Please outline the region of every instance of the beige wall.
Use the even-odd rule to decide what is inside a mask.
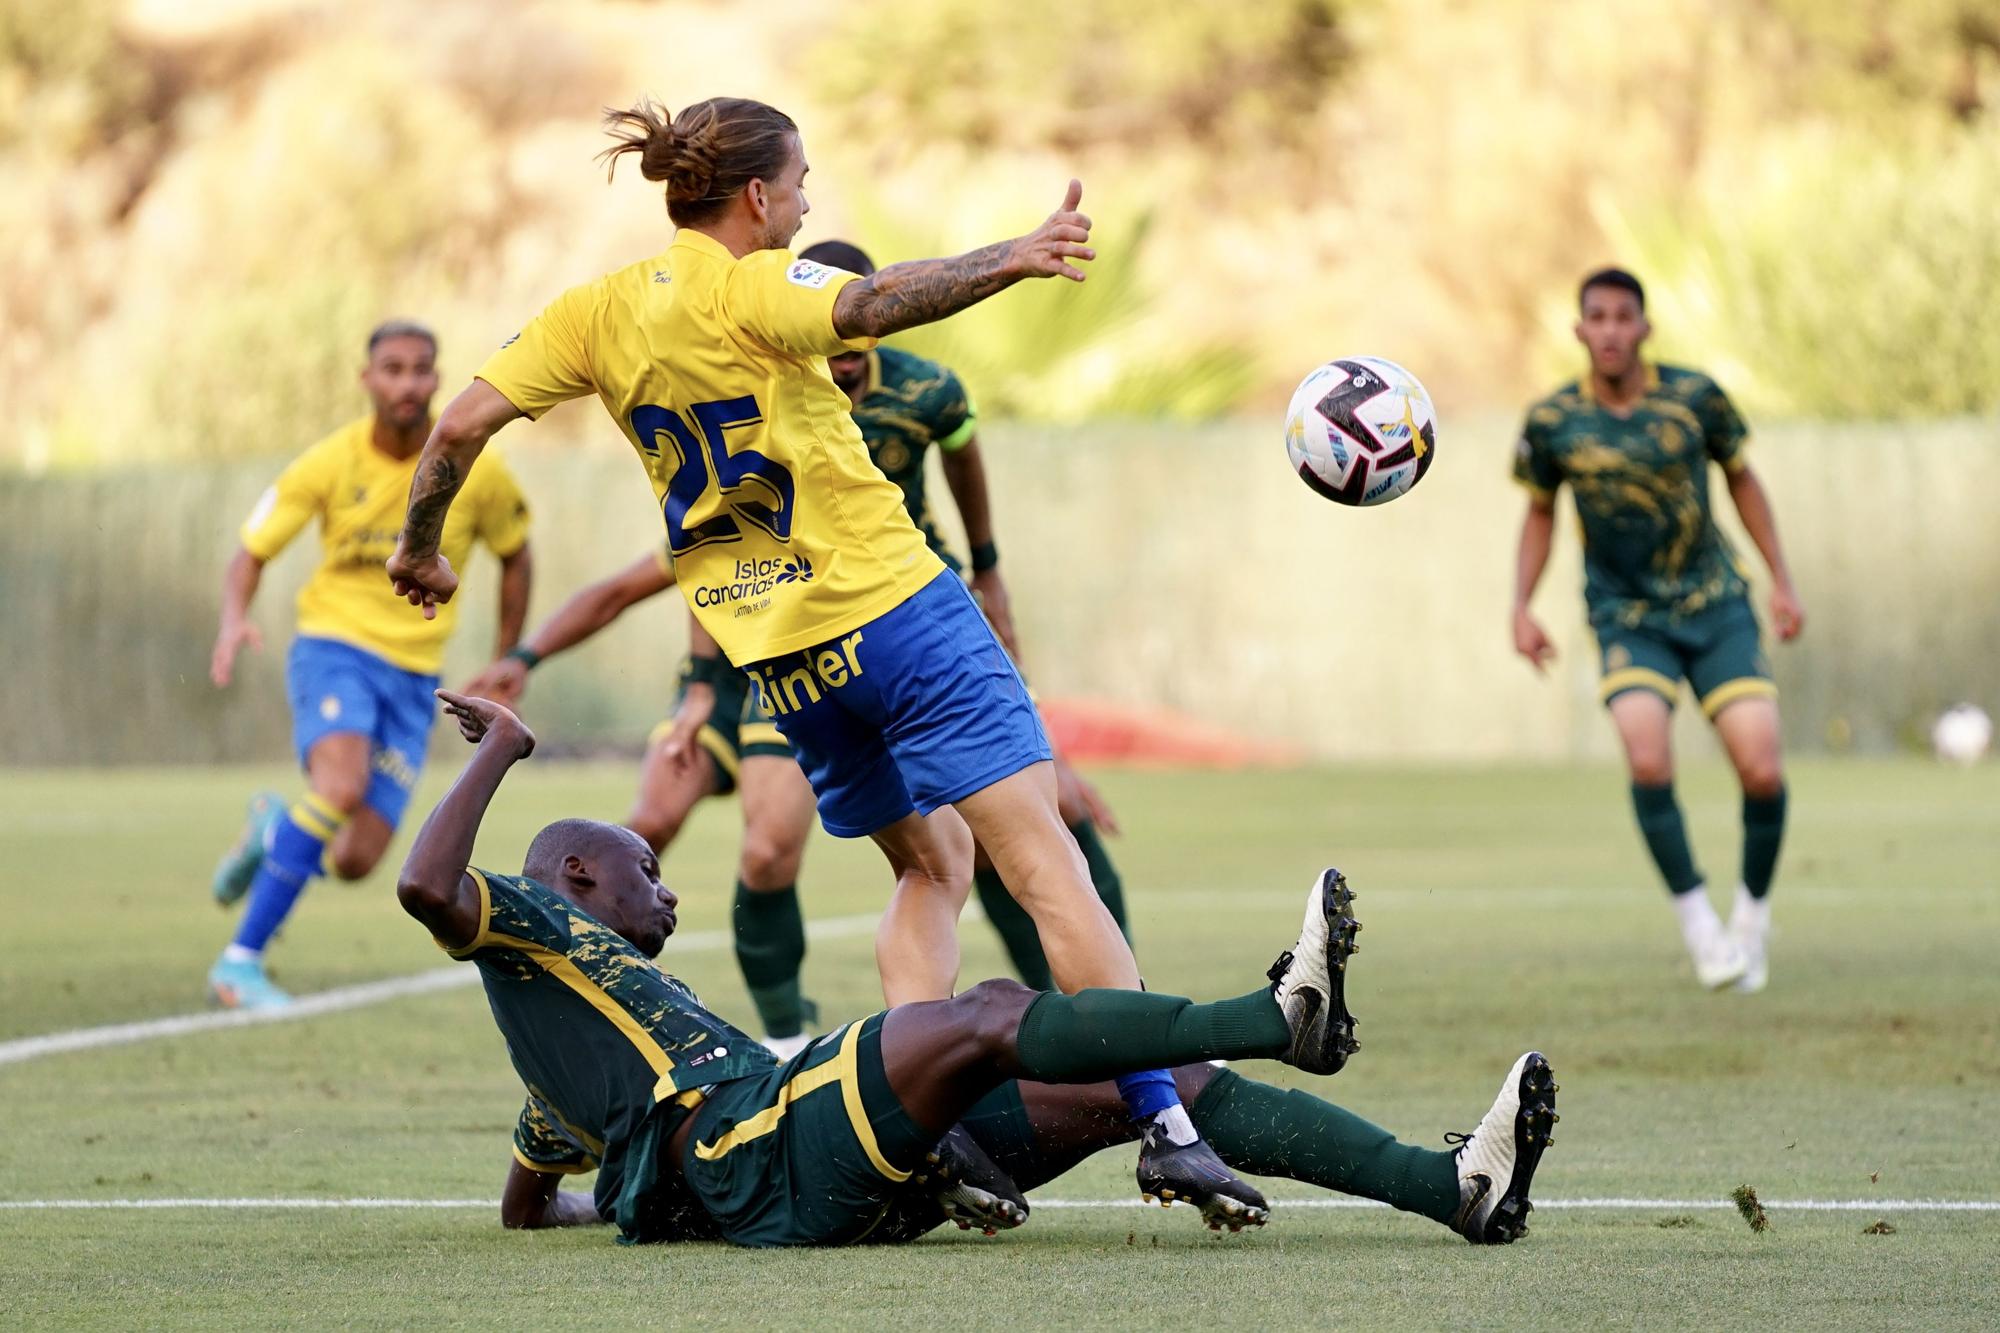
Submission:
[[[1538,608],[1563,654],[1546,682],[1510,654],[1506,618],[1521,494],[1504,480],[1514,423],[1498,417],[1441,422],[1439,462],[1412,497],[1374,511],[1347,511],[1316,498],[1287,471],[1277,430],[1259,422],[1190,429],[1119,423],[1058,431],[993,425],[985,433],[1005,562],[1036,683],[1048,694],[1097,696],[1175,709],[1331,758],[1481,760],[1609,756],[1612,740],[1593,699],[1593,655],[1581,608],[1574,527],[1566,514]],[[310,537],[274,565],[258,611],[271,644],[225,696],[205,682],[219,573],[239,520],[278,462],[0,480],[0,611],[7,629],[0,762],[204,761],[285,753],[282,663],[291,592],[312,561]],[[1771,488],[1811,620],[1804,642],[1774,651],[1792,745],[1883,749],[1917,737],[1936,708],[1964,696],[2000,712],[2000,429],[1980,421],[1920,427],[1791,425],[1764,429],[1752,456]],[[537,509],[538,618],[574,586],[644,552],[659,536],[647,486],[626,447],[580,415],[567,423],[590,443],[513,454]],[[551,746],[630,743],[668,707],[672,668],[684,639],[680,606],[664,597],[592,645],[537,672],[530,715]],[[474,567],[451,675],[474,667],[490,645],[493,576],[483,557]],[[1692,717],[1682,720],[1689,744],[1707,745]]]

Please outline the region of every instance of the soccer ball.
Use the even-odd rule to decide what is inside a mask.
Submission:
[[[1944,711],[1935,724],[1932,735],[1934,750],[1938,758],[1942,761],[1968,766],[1976,763],[1986,754],[1993,737],[1993,721],[1983,710],[1973,704],[1963,703]]]
[[[1396,363],[1374,357],[1347,357],[1328,362],[1308,375],[1293,395],[1286,420],[1286,448],[1293,470],[1319,495],[1345,505],[1369,506],[1395,499],[1414,487],[1427,471],[1435,454],[1434,412],[1428,393],[1414,375]]]

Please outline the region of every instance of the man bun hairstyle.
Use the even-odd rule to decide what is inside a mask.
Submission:
[[[616,142],[598,155],[613,175],[619,157],[636,154],[643,177],[664,184],[669,216],[677,226],[697,225],[712,220],[753,179],[775,180],[794,152],[797,126],[788,115],[766,104],[743,98],[714,98],[689,105],[674,116],[648,96],[627,110],[605,109],[605,129]]]
[[[1593,272],[1584,278],[1578,289],[1578,303],[1580,308],[1587,293],[1595,288],[1609,288],[1630,293],[1637,301],[1641,315],[1645,310],[1645,295],[1643,287],[1638,278],[1628,271],[1617,267],[1606,267]]]
[[[828,240],[813,244],[797,254],[799,259],[857,274],[864,277],[872,275],[877,269],[871,258],[857,246],[843,240]]]

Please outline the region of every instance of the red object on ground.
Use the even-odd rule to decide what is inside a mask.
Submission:
[[[1249,737],[1172,712],[1092,699],[1044,698],[1037,705],[1058,749],[1072,762],[1086,764],[1097,762],[1220,769],[1291,766],[1302,762],[1305,756],[1298,747]]]

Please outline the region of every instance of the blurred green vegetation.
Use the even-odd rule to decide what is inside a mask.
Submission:
[[[1262,422],[991,423],[981,430],[1017,622],[1033,679],[1051,697],[1091,697],[1166,709],[1328,759],[1611,760],[1616,742],[1596,698],[1597,658],[1584,621],[1577,543],[1566,521],[1536,607],[1562,653],[1546,679],[1515,658],[1505,624],[1521,503],[1505,481],[1516,417],[1446,417],[1436,466],[1414,500],[1337,516],[1286,468],[1278,432]],[[237,683],[219,692],[205,678],[221,577],[238,525],[280,460],[250,459],[218,465],[149,465],[32,477],[0,473],[0,605],[6,606],[10,670],[0,674],[0,765],[216,761],[283,756],[289,733],[282,674],[295,590],[317,561],[312,533],[272,563],[255,608],[267,647],[242,657]],[[2000,493],[2000,453],[1979,425],[1955,422],[1900,427],[1776,425],[1760,432],[1753,456],[1772,494],[1810,621],[1801,642],[1772,648],[1790,747],[1879,752],[1921,742],[1938,710],[1967,697],[1998,711],[1992,666],[2000,646],[2000,569],[1989,498]],[[501,438],[533,504],[537,620],[571,590],[658,547],[658,512],[623,440],[559,454],[520,450],[516,427]],[[635,610],[600,638],[538,670],[529,700],[536,727],[553,749],[631,744],[671,709],[672,667],[685,645],[686,608],[671,594]],[[497,584],[491,557],[478,555],[466,575],[463,618],[444,675],[460,683],[490,658]],[[1698,708],[1682,708],[1676,743],[1697,754],[1714,745]]]
[[[805,243],[839,231],[886,260],[966,247],[1033,224],[1080,174],[1103,255],[1085,287],[1037,283],[910,341],[959,367],[989,415],[1055,422],[1118,416],[1185,419],[1274,410],[1305,369],[1335,354],[1371,350],[1414,366],[1446,408],[1523,403],[1576,369],[1569,302],[1583,267],[1624,261],[1648,279],[1663,351],[1711,367],[1757,416],[1931,417],[2000,409],[2000,317],[1983,297],[2000,273],[1999,0],[1278,0],[1255,6],[1104,0],[888,0],[831,10],[796,0],[730,7],[694,0],[612,6],[333,0],[16,0],[0,9],[0,392],[9,423],[0,465],[38,468],[292,452],[349,412],[361,337],[379,318],[416,314],[440,329],[448,386],[556,292],[662,244],[658,192],[627,180],[607,189],[593,165],[596,109],[651,90],[674,104],[724,91],[763,96],[797,113],[818,171]],[[587,434],[573,413],[539,439]]]

